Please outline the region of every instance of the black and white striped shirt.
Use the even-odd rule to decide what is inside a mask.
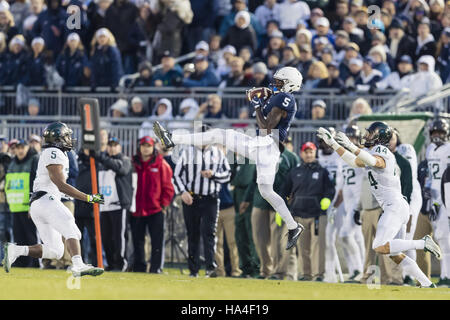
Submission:
[[[221,187],[221,183],[229,182],[231,173],[230,166],[223,152],[215,146],[210,146],[204,149],[192,146],[189,146],[183,149],[174,169],[173,182],[176,194],[180,194],[186,191],[191,192],[195,194],[204,196],[209,195],[218,195]],[[204,178],[200,172],[204,170],[210,170],[214,173],[210,179]]]

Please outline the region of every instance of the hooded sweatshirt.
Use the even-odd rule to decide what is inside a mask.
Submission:
[[[435,90],[439,89],[443,85],[440,77],[435,71],[435,58],[429,55],[423,55],[419,60],[420,63],[428,64],[428,71],[420,71],[414,74],[410,86],[410,95],[413,97],[417,97]]]
[[[175,118],[175,119],[180,120],[191,120],[188,122],[172,122],[167,126],[171,129],[190,129],[194,126],[193,125],[192,121],[195,119],[197,114],[198,114],[199,106],[196,100],[192,98],[186,98],[181,101],[179,108],[179,113]],[[187,112],[184,115],[181,110],[185,109],[183,108],[189,108]]]

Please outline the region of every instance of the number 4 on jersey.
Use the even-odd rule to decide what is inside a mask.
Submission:
[[[378,182],[375,180],[373,176],[371,171],[368,172],[368,176],[369,182],[371,187],[374,187],[374,189],[377,189]]]

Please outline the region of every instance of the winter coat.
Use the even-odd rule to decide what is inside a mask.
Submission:
[[[41,36],[44,40],[47,49],[53,52],[54,57],[56,57],[62,49],[64,45],[68,31],[66,24],[67,23],[68,15],[64,9],[60,6],[57,10],[52,10],[48,9],[43,11],[39,14],[37,19],[33,26],[32,33],[32,38]]]
[[[445,83],[449,77],[450,75],[450,44],[446,44],[448,45],[442,47],[441,50],[439,57],[438,56],[439,73],[441,77],[443,83]]]
[[[255,52],[257,48],[257,36],[252,26],[250,24],[247,28],[243,29],[238,28],[236,25],[232,25],[228,30],[225,36],[221,41],[221,47],[228,45],[232,45],[236,50],[239,54],[240,49],[246,46],[250,46],[253,52]]]
[[[111,46],[107,46],[102,48],[98,47],[96,48],[91,60],[92,73],[91,78],[91,84],[93,87],[104,86],[108,86],[113,87],[117,86],[119,81],[123,74],[123,70],[121,58],[121,55],[117,47]]]
[[[130,1],[126,0],[115,0],[113,4],[108,8],[106,15],[106,19],[105,23],[107,28],[112,32],[116,40],[118,48],[122,54],[129,53],[133,53],[135,48],[130,39],[130,35],[133,29],[138,16],[139,12],[135,4]]]
[[[173,171],[167,162],[163,158],[162,156],[155,151],[154,155],[147,161],[143,162],[139,154],[133,157],[133,166],[137,176],[136,205],[136,211],[131,213],[134,217],[145,217],[156,213],[161,212],[162,208],[170,205],[172,199],[174,195],[174,188],[172,182]]]
[[[408,55],[413,58],[416,47],[416,41],[410,36],[406,34],[400,39],[398,46],[398,48],[396,54],[393,58],[398,62],[399,59],[404,55]],[[386,46],[390,47],[391,40],[390,37],[387,41]]]
[[[173,69],[169,70],[165,74],[162,68],[158,70],[154,73],[153,77],[152,86],[156,80],[160,80],[163,82],[163,86],[175,86],[176,83],[178,79],[183,77],[183,71],[181,67],[177,64],[176,64]]]
[[[188,87],[214,87],[219,85],[219,80],[216,75],[211,66],[209,66],[204,72],[200,73],[195,73],[188,78],[183,80],[183,86]]]
[[[20,83],[25,85],[28,81],[28,67],[29,55],[26,50],[22,50],[17,54],[9,53],[7,60],[7,76],[6,85],[17,85]]]
[[[214,28],[215,20],[216,20],[219,3],[220,0],[190,0],[193,14],[193,18],[190,27]]]
[[[328,171],[316,161],[312,163],[303,163],[290,171],[286,178],[281,194],[283,198],[290,197],[290,209],[293,215],[305,218],[311,218],[326,214],[326,210],[321,209],[320,203],[323,198],[333,199],[335,192],[335,184],[330,180]]]
[[[422,58],[424,63],[428,64],[428,71],[424,72],[420,71],[412,75],[413,78],[410,85],[410,97],[417,97],[438,89],[442,86],[442,81],[438,74],[434,71],[435,69],[435,59],[431,56],[427,56]]]
[[[78,174],[75,180],[75,184],[77,189],[87,194],[92,194],[91,172],[90,169],[90,157],[84,154],[83,150],[80,150],[78,154],[78,160],[77,158],[78,168]],[[75,218],[93,218],[93,208],[92,204],[85,202],[86,201],[75,200]],[[96,166],[96,170],[97,180],[98,182],[98,161],[95,160]]]
[[[28,78],[27,85],[32,86],[46,86],[46,73],[44,63],[44,58],[42,53],[35,58],[33,54],[29,56],[28,65]]]
[[[83,85],[84,81],[84,76],[83,71],[85,67],[89,66],[89,62],[87,57],[85,53],[81,50],[77,50],[73,55],[70,55],[70,49],[66,48],[58,57],[56,61],[56,67],[59,74],[65,81],[65,86],[79,86]]]

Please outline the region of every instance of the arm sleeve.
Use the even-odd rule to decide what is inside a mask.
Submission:
[[[176,194],[180,194],[186,191],[187,191],[187,187],[184,183],[181,177],[184,173],[185,168],[184,167],[186,157],[186,153],[183,149],[181,156],[178,160],[176,164],[173,176],[173,183]]]
[[[172,199],[175,193],[173,184],[172,183],[172,177],[173,173],[171,168],[169,164],[163,159],[161,169],[161,197],[160,202],[162,206],[166,206],[170,205]]]
[[[112,158],[108,156],[104,153],[102,153],[100,161],[102,163],[106,170],[111,169],[109,170],[113,170],[116,174],[121,175],[127,175],[131,170],[131,161],[127,158],[118,159]]]

